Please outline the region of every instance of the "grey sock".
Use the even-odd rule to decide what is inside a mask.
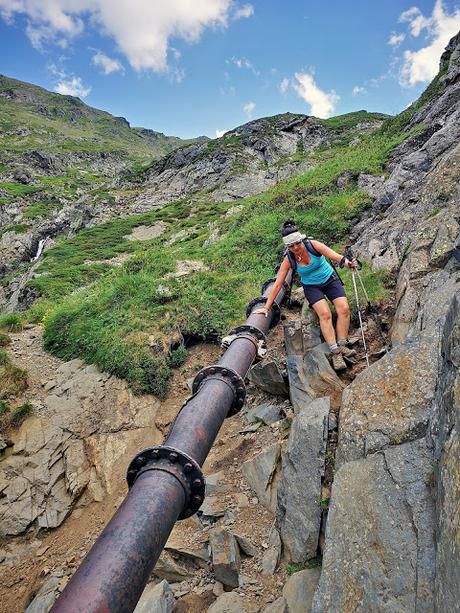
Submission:
[[[338,349],[338,347],[337,343],[333,343],[335,344],[328,344],[330,352],[331,351],[332,351],[336,349]]]
[[[338,341],[337,342],[339,346],[341,345],[345,345],[347,344],[347,340],[345,337],[344,339],[340,338],[336,340]]]

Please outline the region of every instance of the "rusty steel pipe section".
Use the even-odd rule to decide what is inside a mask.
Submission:
[[[244,378],[257,355],[259,344],[265,341],[265,333],[280,320],[280,306],[291,281],[290,275],[279,293],[267,318],[251,312],[265,303],[274,279],[267,281],[262,288],[263,294],[248,305],[246,324],[233,329],[229,334],[233,340],[217,364],[202,369],[195,378],[193,385],[193,396],[181,407],[163,444],[141,451],[129,464],[127,477],[130,491],[52,608],[52,613],[126,613],[134,610],[162,550],[177,520],[189,517],[198,510],[204,500],[205,482],[201,468],[225,418],[238,412],[244,404],[245,392]]]

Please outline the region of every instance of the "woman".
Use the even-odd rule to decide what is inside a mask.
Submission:
[[[354,269],[357,265],[356,259],[350,260],[334,251],[322,243],[315,240],[305,241],[306,236],[300,233],[292,220],[287,220],[284,224],[281,232],[284,244],[287,250],[267,300],[265,306],[253,312],[263,314],[267,317],[273,303],[281,288],[290,269],[295,267],[300,277],[306,299],[318,316],[321,330],[324,340],[329,346],[333,368],[337,371],[347,369],[344,357],[351,357],[357,353],[347,347],[347,340],[350,322],[350,310],[343,286],[333,268],[326,258],[338,263],[340,267]],[[333,302],[337,315],[336,331],[334,330],[331,311],[326,298]]]

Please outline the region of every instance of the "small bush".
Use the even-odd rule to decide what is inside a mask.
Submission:
[[[0,365],[3,366],[10,363],[10,360],[8,355],[5,351],[1,350],[0,351]]]
[[[28,386],[27,377],[27,372],[9,363],[0,366],[0,400],[15,396],[25,390]]]
[[[4,416],[10,412],[10,407],[8,403],[6,401],[2,400],[0,402],[0,417],[3,416]]]
[[[33,412],[33,406],[29,403],[25,403],[12,411],[9,421],[11,426],[19,427],[25,419],[27,417]]]
[[[168,357],[168,365],[172,368],[177,368],[181,366],[186,361],[187,355],[187,349],[182,344],[181,346],[171,351]]]
[[[3,347],[8,345],[11,343],[11,339],[8,335],[1,333],[0,334],[0,347]]]
[[[303,563],[296,564],[292,563],[287,565],[287,570],[288,576],[305,569],[320,567],[322,564],[322,557],[323,556],[319,555],[314,558],[307,560]]]
[[[14,313],[10,313],[0,317],[0,329],[6,330],[10,332],[17,332],[22,330],[22,319],[18,314]]]

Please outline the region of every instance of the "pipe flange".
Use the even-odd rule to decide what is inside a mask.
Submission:
[[[205,480],[200,465],[192,458],[183,452],[173,447],[161,445],[143,450],[136,455],[128,467],[127,476],[128,487],[131,488],[139,475],[145,472],[156,470],[166,472],[175,477],[181,484],[184,490],[186,502],[178,519],[185,519],[197,512],[205,498]]]
[[[243,378],[235,371],[227,367],[220,365],[211,365],[198,372],[192,384],[192,393],[196,394],[203,383],[209,379],[217,379],[227,384],[232,389],[234,400],[227,414],[227,417],[233,416],[240,411],[244,404],[246,393],[246,387]]]
[[[252,313],[253,308],[257,305],[262,305],[266,304],[268,298],[265,296],[261,296],[254,299],[248,304],[246,312],[246,316],[249,317]],[[271,308],[273,311],[273,315],[270,327],[276,326],[279,322],[281,318],[281,310],[279,305],[274,301]]]
[[[267,280],[263,283],[261,293],[264,294],[269,285],[274,283],[276,281],[276,277],[274,277]]]
[[[245,324],[234,328],[228,332],[228,335],[240,335],[244,333],[248,333],[253,336],[259,341],[260,340],[266,343],[266,336],[264,332],[255,326]]]

